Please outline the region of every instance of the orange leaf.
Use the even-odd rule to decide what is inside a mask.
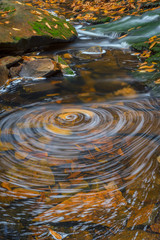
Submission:
[[[124,154],[121,148],[119,149],[118,150],[118,154],[122,156],[124,155]]]
[[[160,79],[157,80],[153,82],[156,84],[160,84]]]
[[[11,191],[11,190],[10,186],[8,182],[2,182],[1,186],[6,189],[10,191]]]
[[[125,37],[129,34],[124,34],[126,35],[122,35],[122,36],[117,39],[120,39]]]
[[[149,49],[153,48],[157,42],[153,42],[150,46]]]
[[[58,233],[49,228],[50,229],[48,229],[50,234],[54,237],[55,240],[61,240],[62,238],[62,236]]]
[[[55,126],[52,124],[48,124],[47,127],[50,131],[56,134],[69,135],[71,134],[71,131],[68,129],[58,128],[60,127]]]

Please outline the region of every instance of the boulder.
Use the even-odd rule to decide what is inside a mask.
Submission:
[[[8,79],[9,71],[6,67],[7,66],[1,65],[0,66],[0,86],[2,86],[6,81]]]
[[[69,42],[73,40],[77,37],[76,31],[73,26],[64,20],[50,14],[48,11],[33,7],[26,4],[22,2],[17,1],[1,0],[0,5],[0,32],[4,34],[0,34],[0,50],[1,54],[8,52],[22,52],[42,49],[47,47],[52,46],[60,42]]]
[[[56,72],[58,68],[57,69],[57,64],[50,59],[48,58],[44,58],[46,59],[35,59],[31,61],[29,61],[23,64],[22,68],[19,74],[20,77],[30,77],[34,78],[41,77],[47,77],[51,76]]]

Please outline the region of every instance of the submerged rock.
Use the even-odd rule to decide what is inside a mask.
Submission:
[[[55,16],[53,16],[46,11],[32,7],[20,2],[16,1],[16,2],[12,1],[2,0],[0,4],[0,18],[1,22],[0,27],[0,32],[4,34],[0,34],[0,52],[3,53],[10,52],[10,51],[14,52],[18,51],[22,52],[37,49],[44,48],[59,42],[68,42],[75,39],[77,34],[73,26],[71,25],[63,19],[63,20]]]
[[[124,231],[123,231],[119,233],[114,236],[109,238],[109,240],[134,240],[132,239],[141,240],[156,240],[156,239],[158,240],[159,239],[159,235],[158,234],[154,234],[146,232],[142,230],[136,230],[128,231],[130,230],[126,230]]]
[[[54,74],[57,70],[58,69],[57,66],[56,62],[54,62],[50,59],[48,58],[44,58],[46,59],[37,59],[30,61],[27,62],[23,64],[22,68],[19,74],[21,78],[22,77],[30,77],[34,78],[39,77],[48,77]]]
[[[115,226],[116,222],[116,229],[121,228],[124,224],[124,220],[126,216],[126,201],[122,195],[122,193],[118,190],[116,185],[111,184],[109,186],[107,185],[105,190],[97,192],[90,192],[89,194],[81,192],[68,199],[39,215],[33,221],[42,221],[53,222],[59,220],[62,222],[77,221],[85,222],[89,222],[97,224],[100,224],[104,226],[111,227]],[[114,219],[113,217],[114,214]]]
[[[107,51],[103,50],[100,46],[94,46],[92,47],[91,47],[85,50],[81,50],[77,52],[76,52],[74,56],[80,60],[91,60],[95,59],[100,58],[102,57],[102,53],[103,54]]]

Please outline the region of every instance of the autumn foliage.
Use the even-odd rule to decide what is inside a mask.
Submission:
[[[95,21],[95,22],[106,17],[110,18],[111,19],[116,20],[120,18],[125,15],[135,15],[140,14],[146,11],[148,11],[148,9],[154,9],[158,7],[159,7],[159,0],[153,0],[148,2],[147,0],[131,0],[127,1],[123,0],[92,0],[94,1],[88,0],[75,0],[71,1],[67,0],[48,0],[44,1],[40,0],[33,0],[33,4],[39,5],[39,6],[50,9],[53,8],[57,8],[57,13],[62,12],[60,13],[66,16],[68,14],[68,10],[72,12],[71,16],[71,20],[78,20]]]

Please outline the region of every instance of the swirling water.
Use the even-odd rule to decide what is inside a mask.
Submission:
[[[66,52],[72,56],[72,61],[68,60],[77,74],[73,77],[64,77],[59,76],[52,79],[30,80],[13,82],[6,88],[1,90],[0,139],[0,212],[0,239],[84,239],[88,240],[95,239],[107,240],[132,239],[159,239],[160,214],[159,210],[160,196],[159,189],[160,185],[159,170],[159,149],[160,139],[159,135],[160,119],[159,105],[160,101],[159,97],[153,97],[144,84],[138,83],[132,74],[139,61],[128,51],[105,48],[102,54],[88,56],[83,54],[86,49],[80,45],[80,53],[76,43],[59,53],[64,57]],[[44,54],[52,55],[52,52]],[[96,40],[91,43],[95,44]]]

